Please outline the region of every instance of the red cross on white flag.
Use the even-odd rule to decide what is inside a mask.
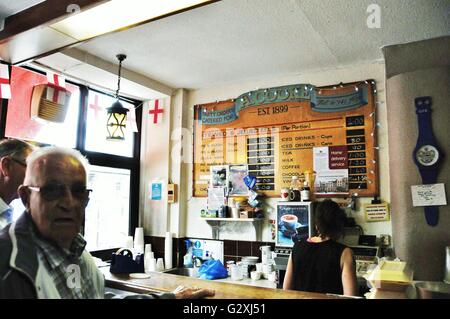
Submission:
[[[154,100],[154,108],[149,110],[149,114],[152,115],[153,115],[153,123],[156,124],[158,123],[158,118],[159,120],[158,114],[159,114],[164,112],[163,108],[159,108],[160,104],[160,100],[162,102],[162,100],[155,99],[157,100]],[[150,103],[150,108],[152,107],[152,103]]]
[[[60,104],[58,105],[63,105],[65,104],[66,94],[66,89],[60,88],[53,86],[48,86],[47,88],[46,99],[54,102]]]
[[[103,110],[103,109],[99,104],[99,96],[100,95],[96,94],[94,96],[94,103],[89,104],[89,107],[94,110],[94,116],[97,120],[98,116],[98,112]]]
[[[54,72],[47,72],[47,79],[48,83],[57,87],[66,88],[65,77],[61,75],[53,73]]]
[[[9,66],[5,64],[0,64],[0,99],[10,99],[11,97],[11,91],[9,79]]]

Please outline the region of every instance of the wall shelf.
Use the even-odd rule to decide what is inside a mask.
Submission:
[[[260,221],[264,221],[264,218],[217,218],[211,217],[213,218],[208,218],[202,217],[201,220],[203,220],[207,222],[211,227],[212,233],[212,238],[218,240],[219,238],[219,234],[220,228],[222,223],[233,222],[252,222],[253,225],[255,229],[256,239],[257,241],[261,241],[261,225]]]
[[[220,221],[239,222],[249,222],[260,221],[264,219],[262,218],[217,218],[213,217],[209,218],[204,218],[203,216],[202,220],[209,221]]]

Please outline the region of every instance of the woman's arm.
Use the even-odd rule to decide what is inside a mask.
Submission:
[[[292,259],[292,255],[290,255],[287,266],[283,284],[283,289],[287,290],[292,289],[293,289],[293,280],[292,282],[293,276],[293,270]]]
[[[344,250],[341,256],[342,280],[343,290],[343,294],[349,296],[358,296],[357,282],[356,271],[356,267],[354,258],[353,253],[351,249],[347,247]]]

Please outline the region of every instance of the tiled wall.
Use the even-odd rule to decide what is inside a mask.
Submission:
[[[224,262],[229,260],[240,261],[242,256],[255,256],[259,257],[261,262],[261,252],[259,246],[270,245],[274,251],[275,243],[271,242],[257,242],[247,241],[227,240],[223,240],[224,244]],[[183,257],[186,251],[184,242],[186,238],[173,238],[173,264],[174,266],[182,267]],[[164,257],[164,247],[165,237],[145,236],[145,243],[149,243],[152,244],[152,251],[154,252],[155,258],[160,258]]]

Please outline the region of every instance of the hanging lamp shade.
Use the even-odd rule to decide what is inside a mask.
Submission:
[[[128,109],[123,107],[119,100],[120,83],[121,75],[121,68],[122,62],[126,57],[126,55],[120,54],[117,57],[119,61],[118,86],[116,93],[116,100],[111,107],[107,108],[107,130],[108,134],[107,136],[107,140],[124,140],[125,138],[126,120]]]
[[[126,121],[127,113],[129,110],[123,107],[118,99],[111,107],[107,108],[107,130],[108,134],[107,139],[110,140],[124,140],[125,138]]]

